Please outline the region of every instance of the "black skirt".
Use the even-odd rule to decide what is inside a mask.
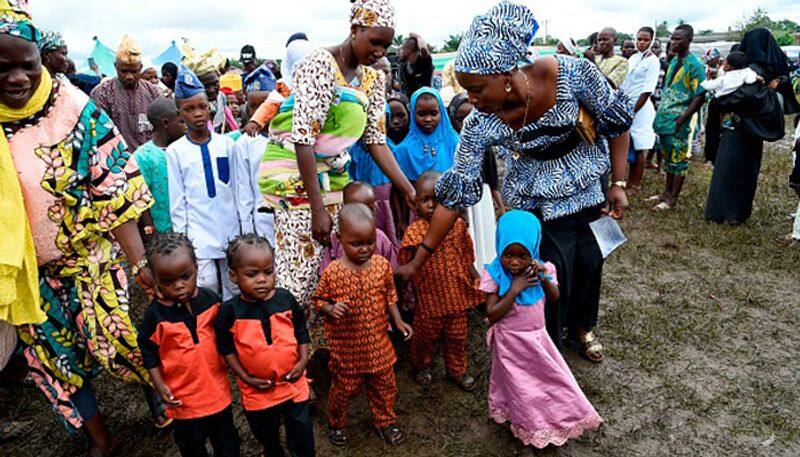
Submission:
[[[763,140],[748,133],[740,126],[733,130],[725,129],[722,135],[709,190],[705,213],[705,218],[710,221],[721,223],[727,222],[736,223],[743,223],[750,217],[756,192],[763,151]]]
[[[540,254],[543,261],[553,263],[556,267],[560,296],[559,300],[555,302],[548,301],[545,308],[546,327],[551,338],[559,349],[563,349],[563,336],[565,327],[572,338],[576,338],[578,327],[590,332],[597,324],[604,259],[589,224],[601,217],[601,207],[597,206],[555,220],[543,222]]]

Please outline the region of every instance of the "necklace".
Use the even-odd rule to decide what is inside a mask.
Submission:
[[[529,78],[521,68],[520,71],[526,83],[526,104],[522,127],[515,132],[515,135],[513,156],[516,161],[519,157],[519,147],[522,135],[522,131],[527,124],[529,113],[533,92]],[[513,128],[508,122],[501,105],[500,110],[501,116],[504,121],[509,127]]]

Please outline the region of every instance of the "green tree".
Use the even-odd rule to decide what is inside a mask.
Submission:
[[[656,36],[658,37],[662,37],[669,36],[670,34],[669,25],[667,21],[662,21],[657,25],[656,32]]]
[[[456,52],[463,38],[463,34],[458,34],[454,35],[449,35],[448,39],[445,41],[444,45],[440,48],[440,52],[446,53],[447,52]]]

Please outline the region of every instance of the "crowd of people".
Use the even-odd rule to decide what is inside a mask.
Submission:
[[[397,364],[407,364],[416,383],[426,387],[438,379],[431,367],[440,345],[447,379],[466,393],[478,387],[467,361],[468,315],[477,307],[490,325],[487,337],[492,362],[488,398],[489,417],[510,429],[525,447],[560,446],[603,423],[561,355],[570,340],[586,360],[602,363],[605,349],[596,335],[604,259],[590,224],[603,217],[621,219],[630,199],[640,197],[645,169],[664,167],[665,191],[648,199],[660,213],[675,209],[700,132],[705,130],[706,156],[715,166],[704,217],[713,222],[744,223],[751,213],[764,142],[784,137],[784,114],[800,111],[790,85],[788,61],[767,29],[752,29],[727,57],[711,51],[703,60],[689,52],[694,30],[686,23],[673,30],[664,54],[652,28],[642,27],[633,40],[619,40],[613,27],[602,28],[581,51],[573,38],[562,38],[556,55],[533,58],[528,50],[539,26],[529,8],[504,0],[474,19],[442,77],[444,88],[435,90],[433,58],[423,37],[412,33],[390,60],[388,54],[398,25],[391,0],[353,0],[344,40],[326,48],[313,44],[305,32],[290,36],[282,63],[258,60],[254,46],[241,48],[241,71],[213,49],[203,54],[185,46],[183,62],[143,69],[141,48],[126,34],[117,51],[114,77],[75,75],[63,37],[36,28],[23,1],[0,0],[0,119],[5,134],[0,141],[0,227],[9,238],[0,249],[0,331],[12,341],[3,347],[0,368],[16,356],[69,432],[86,431],[92,455],[110,455],[118,442],[105,423],[91,382],[102,372],[141,386],[155,428],[171,428],[182,456],[206,455],[209,440],[216,456],[238,456],[241,438],[233,420],[232,373],[250,429],[267,456],[282,455],[281,423],[291,456],[315,455],[311,404],[319,393],[305,372],[310,359],[328,354],[327,437],[334,446],[347,445],[348,404],[364,389],[378,435],[394,446],[406,439],[394,409]],[[132,277],[152,300],[141,322],[132,321],[128,279]],[[410,360],[398,360],[394,347],[408,344]],[[800,196],[800,164],[789,179]],[[800,241],[800,207],[794,233]]]

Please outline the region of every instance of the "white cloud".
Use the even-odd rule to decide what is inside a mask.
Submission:
[[[340,42],[348,32],[349,3],[344,0],[291,0],[284,2],[264,0],[109,0],[32,0],[31,7],[35,22],[41,27],[63,32],[68,42],[72,56],[78,58],[86,56],[93,47],[92,37],[97,36],[114,50],[124,33],[129,33],[137,39],[148,57],[154,57],[169,46],[170,42],[186,36],[199,51],[215,47],[230,57],[238,57],[238,51],[245,43],[253,44],[261,57],[281,58],[286,38],[294,32],[305,31],[317,45],[330,45]],[[681,18],[700,29],[723,30],[757,6],[765,8],[773,19],[800,18],[800,3],[796,0],[764,0],[756,4],[749,0],[674,0],[670,2],[650,2],[638,0],[619,0],[601,4],[587,0],[537,2],[521,0],[532,8],[542,26],[540,35],[545,33],[545,20],[549,35],[568,35],[580,38],[605,26],[614,26],[618,31],[632,32],[644,25],[651,25],[660,20],[666,20],[674,24]],[[473,16],[491,7],[497,0],[395,0],[398,16],[398,33],[418,32],[431,43],[440,44],[451,34],[459,33],[468,27]]]

